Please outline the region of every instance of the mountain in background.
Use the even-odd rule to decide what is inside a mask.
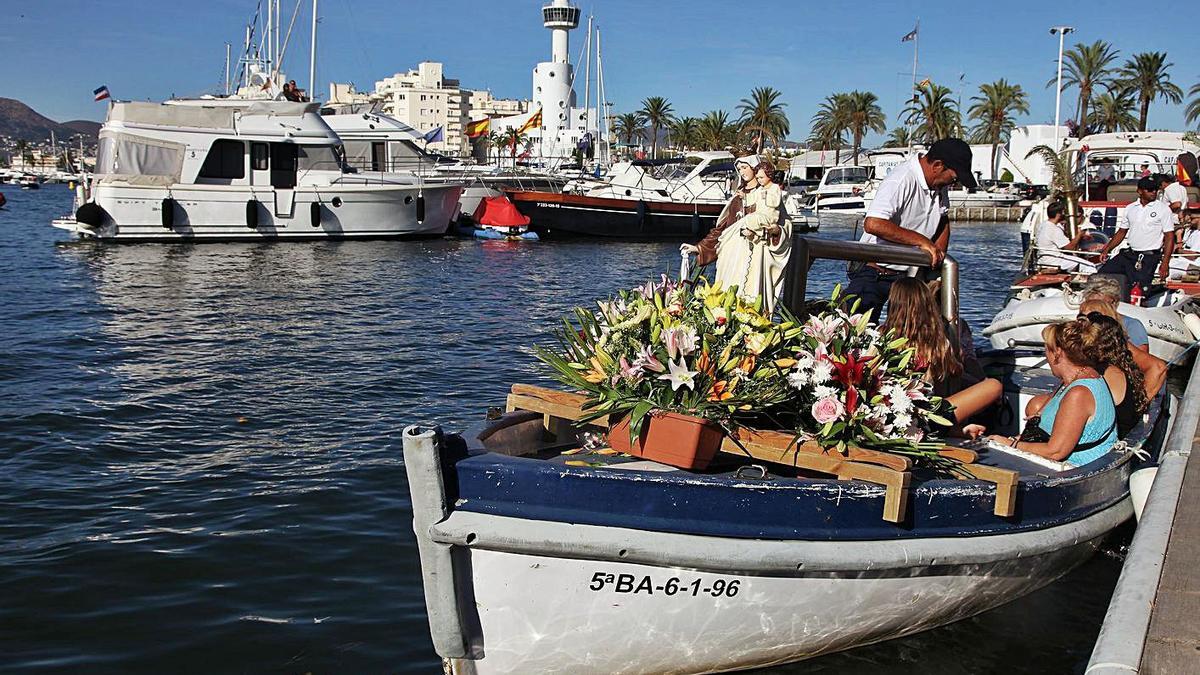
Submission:
[[[60,123],[54,121],[40,114],[22,102],[14,99],[0,97],[0,136],[6,135],[12,138],[38,142],[48,142],[52,130],[60,141],[64,141],[76,134],[82,134],[91,139],[96,139],[101,123],[85,120],[76,120]]]

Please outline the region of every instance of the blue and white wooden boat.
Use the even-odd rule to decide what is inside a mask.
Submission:
[[[1132,515],[1127,483],[1135,457],[1124,447],[1086,465],[1062,471],[998,448],[981,451],[979,463],[1020,473],[1012,515],[998,515],[996,483],[946,478],[913,469],[904,516],[895,523],[881,518],[888,490],[877,484],[822,476],[774,464],[750,469],[744,459],[730,455],[704,472],[691,472],[620,455],[562,453],[581,445],[574,429],[538,412],[518,410],[486,419],[459,435],[430,426],[411,426],[404,431],[404,454],[433,644],[452,673],[709,673],[782,664],[923,631],[992,609],[1054,581],[1093,555],[1106,535]],[[1047,372],[1014,367],[1018,353],[993,353],[991,370],[1004,379],[1011,408],[1055,385]],[[1146,423],[1129,441],[1152,450],[1162,437],[1162,425]],[[1012,416],[994,431],[1012,433],[1020,420]]]

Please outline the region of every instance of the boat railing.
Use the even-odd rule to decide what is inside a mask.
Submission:
[[[930,267],[929,255],[919,248],[892,244],[870,244],[861,242],[815,238],[797,235],[793,239],[792,251],[785,274],[783,303],[795,314],[802,314],[808,286],[808,275],[814,261],[818,259],[838,260],[854,262]],[[941,267],[940,304],[945,318],[956,326],[958,315],[958,263],[951,255],[945,255]]]

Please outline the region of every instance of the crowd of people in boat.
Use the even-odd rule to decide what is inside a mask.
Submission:
[[[1174,176],[1162,174],[1143,176],[1137,183],[1138,199],[1125,208],[1112,239],[1102,244],[1092,243],[1091,224],[1086,222],[1073,232],[1067,216],[1066,206],[1059,200],[1046,206],[1044,219],[1035,224],[1034,239],[1037,255],[1036,264],[1040,271],[1091,274],[1096,272],[1124,275],[1144,293],[1154,280],[1178,279],[1189,273],[1200,271],[1200,212],[1188,208],[1187,188]]]
[[[954,408],[954,434],[975,439],[987,433],[985,422],[1003,396],[1002,383],[986,376],[974,352],[973,339],[966,320],[946,321],[938,305],[936,272],[950,245],[948,188],[957,182],[972,188],[971,148],[959,139],[944,139],[892,171],[881,184],[864,220],[862,243],[888,242],[917,247],[930,256],[929,268],[870,263],[849,265],[847,292],[859,301],[859,310],[883,319],[882,328],[907,339],[917,363],[935,395],[947,399]],[[1098,275],[1088,281],[1077,319],[1047,326],[1043,332],[1049,369],[1062,383],[1053,394],[1037,396],[1026,406],[1024,429],[1018,437],[989,436],[992,441],[1056,461],[1079,465],[1100,457],[1137,427],[1166,378],[1167,364],[1149,353],[1149,337],[1140,320],[1117,313],[1123,290],[1114,278]],[[716,283],[723,287],[737,286],[741,295],[751,300],[761,297],[769,313],[780,299],[792,236],[781,187],[768,160],[752,155],[737,159],[738,187],[714,229],[701,242],[681,246],[682,253],[697,255],[697,265],[716,264]],[[1131,203],[1118,234],[1102,251],[1101,263],[1138,283],[1149,283],[1154,270],[1166,265],[1175,242],[1175,225],[1185,221],[1193,233],[1200,222],[1178,204],[1158,202],[1157,179],[1145,177],[1139,185],[1140,206]],[[1046,213],[1055,249],[1070,250],[1083,238],[1063,230],[1065,207],[1052,203]],[[1130,248],[1105,262],[1109,252],[1128,237]],[[1200,248],[1200,236],[1180,240]],[[1163,192],[1177,200],[1176,189]]]

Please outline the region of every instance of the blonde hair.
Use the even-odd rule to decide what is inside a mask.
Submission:
[[[1110,302],[1096,298],[1091,298],[1086,300],[1080,305],[1079,314],[1087,314],[1095,311],[1116,321],[1121,322],[1120,316],[1116,310],[1115,306]]]
[[[948,376],[955,376],[962,373],[961,359],[947,336],[943,321],[934,295],[924,283],[914,278],[906,277],[894,281],[889,293],[887,319],[882,328],[886,332],[890,330],[898,337],[905,337],[919,360],[927,364],[930,377],[933,381],[939,381]]]
[[[1100,327],[1085,318],[1047,325],[1041,333],[1048,352],[1054,350],[1063,353],[1069,361],[1076,365],[1089,367],[1099,370],[1103,365],[1096,356],[1100,338]]]

